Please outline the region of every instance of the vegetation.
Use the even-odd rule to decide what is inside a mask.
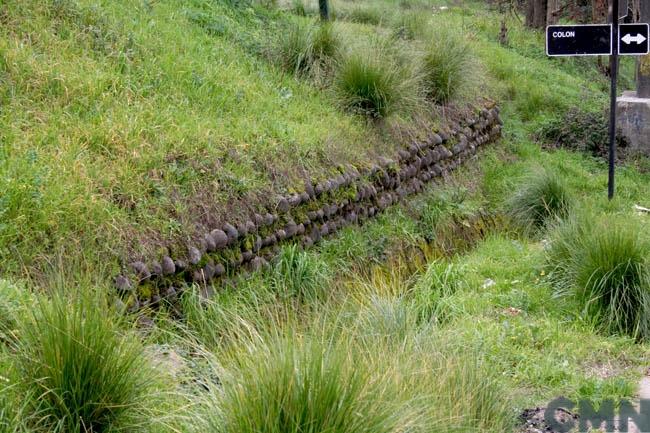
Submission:
[[[601,141],[600,114],[607,101],[608,82],[595,59],[546,59],[541,34],[528,30],[514,17],[505,17],[510,44],[499,43],[501,15],[483,3],[424,0],[332,2],[332,23],[315,24],[316,4],[304,2],[174,0],[165,2],[4,0],[0,10],[0,433],[329,431],[336,432],[513,432],[522,409],[543,406],[559,395],[596,402],[634,397],[648,360],[650,220],[633,206],[648,207],[649,174],[629,163],[618,166],[616,200],[606,201],[607,166],[589,153]],[[185,284],[177,301],[128,315],[116,307],[113,279],[128,257],[156,257],[185,250],[185,241],[243,213],[262,212],[270,196],[303,192],[303,178],[324,179],[348,162],[363,167],[427,136],[460,113],[471,114],[482,97],[499,103],[504,136],[446,179],[360,226],[349,226],[307,251],[285,245],[267,269],[231,278],[214,287]],[[634,64],[629,58],[621,59],[621,87],[631,87]],[[578,105],[584,121],[564,124]],[[554,139],[581,142],[576,146],[552,146]],[[457,29],[448,37],[427,29]],[[524,230],[511,230],[510,219]]]
[[[425,91],[428,97],[438,103],[447,103],[463,91],[463,87],[467,85],[473,75],[469,46],[459,35],[452,32],[439,30],[431,35],[427,41],[422,64]]]
[[[542,228],[549,223],[556,221],[561,218],[567,216],[572,201],[566,185],[560,176],[551,172],[542,170],[529,176],[520,182],[520,186],[508,202],[508,209],[511,217],[520,227],[533,232]]]
[[[25,315],[20,324],[17,348],[16,369],[25,382],[21,385],[31,413],[38,414],[35,427],[55,432],[90,431],[142,430],[150,421],[146,419],[155,415],[154,372],[149,366],[139,342],[131,336],[119,334],[119,326],[97,306],[86,298],[72,300],[57,294],[50,300],[41,299],[33,313]]]
[[[589,215],[571,219],[558,228],[551,245],[548,259],[554,281],[561,292],[575,297],[587,319],[592,321],[610,333],[627,334],[635,338],[645,339],[649,337],[650,311],[650,242],[641,225],[633,220],[622,223],[611,216],[596,217]]]

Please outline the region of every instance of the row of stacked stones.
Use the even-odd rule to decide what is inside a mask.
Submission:
[[[183,256],[174,258],[167,256],[148,265],[140,261],[131,263],[124,273],[116,277],[116,286],[130,310],[158,306],[162,300],[173,302],[181,290],[189,284],[216,285],[219,279],[233,275],[242,270],[256,271],[266,267],[279,250],[281,244],[291,242],[299,243],[306,248],[349,225],[362,223],[408,195],[420,192],[429,181],[445,175],[476,153],[478,148],[500,136],[502,127],[498,107],[492,106],[483,109],[473,117],[456,125],[447,132],[432,133],[422,142],[414,143],[398,151],[395,159],[382,158],[369,167],[358,168],[350,166],[342,169],[340,175],[321,182],[305,182],[304,191],[277,199],[265,214],[254,214],[249,220],[236,224],[227,223],[209,232],[195,245],[190,245]]]

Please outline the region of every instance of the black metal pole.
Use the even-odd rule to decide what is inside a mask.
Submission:
[[[328,21],[330,17],[329,16],[329,7],[328,0],[319,0],[319,7],[320,17],[322,21]]]
[[[619,35],[618,14],[619,0],[612,0],[611,22],[613,27],[612,42],[612,55],[610,59],[611,89],[610,102],[609,148],[609,167],[608,190],[608,197],[610,200],[614,197],[615,189],[615,170],[616,148],[616,112],[617,98],[618,58],[618,47]]]

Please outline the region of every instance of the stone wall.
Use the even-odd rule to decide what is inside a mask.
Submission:
[[[341,168],[339,176],[320,182],[306,182],[302,192],[272,200],[265,214],[252,214],[249,220],[235,224],[228,223],[205,234],[199,242],[189,246],[183,257],[165,257],[147,264],[141,261],[133,262],[115,280],[115,286],[131,311],[147,307],[155,308],[163,300],[173,301],[188,283],[196,283],[210,287],[218,286],[221,280],[242,271],[254,271],[264,268],[277,253],[282,244],[297,243],[306,248],[346,226],[363,222],[410,195],[420,193],[427,183],[444,176],[475,154],[479,148],[500,137],[502,125],[498,107],[489,102],[465,119],[450,126],[446,131],[431,132],[423,142],[413,143],[399,150],[393,158],[384,157],[369,166]]]

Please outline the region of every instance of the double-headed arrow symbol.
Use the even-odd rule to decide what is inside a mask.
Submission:
[[[622,39],[623,42],[628,45],[632,43],[632,42],[636,42],[638,46],[639,45],[646,41],[646,37],[640,33],[635,36],[633,36],[630,34],[626,34]]]

